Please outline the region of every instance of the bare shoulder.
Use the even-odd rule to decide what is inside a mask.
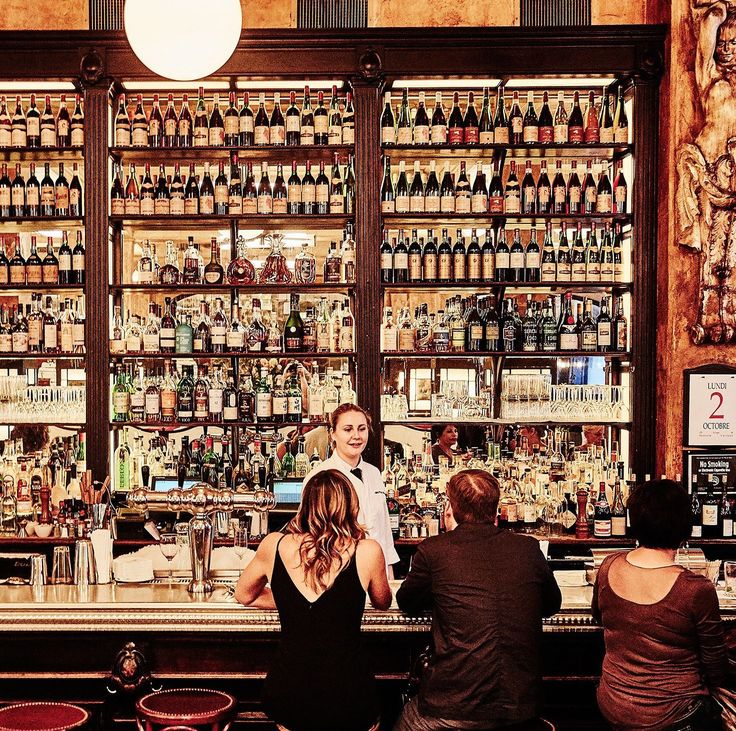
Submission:
[[[256,552],[264,556],[271,556],[275,554],[276,548],[279,542],[284,537],[285,533],[277,532],[267,534],[262,540]]]
[[[356,547],[356,553],[360,559],[361,558],[367,561],[377,560],[384,561],[382,546],[375,540],[366,538],[359,541]]]

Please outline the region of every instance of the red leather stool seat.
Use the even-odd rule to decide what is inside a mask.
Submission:
[[[29,702],[11,705],[0,709],[0,731],[65,731],[83,726],[89,719],[89,713],[82,708],[68,703],[50,702]]]
[[[146,722],[146,728],[150,729],[152,724],[163,725],[169,728],[187,725],[220,729],[219,723],[231,720],[235,712],[236,699],[228,694],[217,690],[184,688],[159,691],[146,695],[137,701],[136,706],[139,717]]]

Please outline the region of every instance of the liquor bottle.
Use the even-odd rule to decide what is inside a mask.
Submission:
[[[600,313],[596,322],[597,334],[597,349],[601,352],[607,352],[611,350],[612,342],[612,322],[608,306],[608,298],[604,297],[601,302],[601,308]]]
[[[56,145],[56,123],[53,115],[50,95],[45,96],[44,110],[41,116],[40,123],[40,147],[52,147]],[[3,116],[0,113],[0,118]]]
[[[563,91],[558,91],[558,103],[554,119],[554,144],[566,144],[569,140],[569,118],[565,107]]]
[[[442,103],[442,93],[438,91],[435,95],[435,107],[433,111],[431,122],[430,140],[432,145],[444,145],[447,141],[447,122]]]
[[[116,367],[116,381],[112,391],[112,401],[113,411],[112,422],[126,422],[130,420],[130,398],[131,394],[127,383],[127,379],[123,370],[123,366],[119,364]]]
[[[628,323],[624,311],[623,299],[621,296],[618,301],[618,306],[616,314],[612,324],[612,350],[620,352],[626,352],[628,347]]]
[[[718,476],[708,475],[707,495],[702,499],[702,538],[714,538],[719,537],[719,499],[714,490],[713,480],[718,480]]]
[[[40,190],[41,200],[40,215],[46,217],[55,216],[55,188],[54,183],[50,175],[50,167],[49,163],[44,163],[44,175],[40,184]],[[3,164],[3,174],[0,178],[0,215],[10,215],[7,213],[3,214],[2,211],[4,207],[3,202],[3,178],[7,179],[5,166]],[[10,203],[10,197],[8,194],[8,207]],[[137,188],[136,190],[136,203],[137,201]]]
[[[85,262],[85,248],[82,239],[82,232],[78,230],[76,233],[76,241],[75,246],[72,251],[72,260],[71,283],[82,286],[85,284],[85,273],[86,269]]]
[[[466,280],[470,282],[480,282],[482,279],[482,254],[477,234],[474,228],[471,233],[471,238],[467,250]]]
[[[534,105],[534,91],[527,91],[527,106],[523,120],[523,142],[527,144],[539,143],[539,120]]]
[[[523,122],[524,118],[519,103],[519,92],[514,90],[513,99],[508,121],[510,139],[510,143],[516,145],[522,144],[523,140]]]
[[[459,214],[469,214],[471,211],[471,189],[466,170],[466,163],[464,160],[460,162],[460,169],[455,188],[455,212]]]
[[[200,87],[198,93],[198,100],[196,105],[192,127],[192,147],[206,147],[209,143],[209,126],[206,104],[204,98],[204,89]]]
[[[37,148],[41,146],[41,138],[40,127],[41,115],[37,107],[35,94],[31,94],[30,99],[30,104],[26,116],[26,143],[29,148]],[[12,139],[12,131],[11,136]]]
[[[415,145],[427,145],[430,141],[430,122],[425,103],[425,93],[420,91],[418,99],[418,104],[415,116],[414,123],[413,141]]]
[[[612,512],[606,496],[606,483],[601,481],[599,490],[598,499],[595,504],[594,519],[594,528],[593,535],[597,538],[609,538],[612,534]]]
[[[597,328],[592,315],[592,301],[587,297],[584,303],[583,318],[579,333],[580,339],[580,349],[584,351],[593,352],[598,349],[597,338]]]
[[[500,320],[500,336],[502,340],[502,349],[506,352],[516,352],[521,350],[522,332],[522,323],[514,307],[514,303],[512,298],[505,299],[505,307],[504,312]]]
[[[17,148],[23,148],[27,146],[27,128],[26,117],[23,111],[21,103],[21,96],[16,96],[16,108],[11,121],[11,146]]]
[[[449,168],[449,163],[445,162],[443,174],[440,187],[440,211],[443,213],[455,213],[455,191],[454,180]]]
[[[155,211],[155,204],[154,199],[155,191],[150,172],[150,164],[146,163],[144,168],[145,172],[140,187],[140,201],[139,203],[141,215],[154,215]]]
[[[68,241],[68,232],[64,231],[62,235],[62,244],[59,250],[58,259],[59,284],[74,284],[73,277],[73,252]]]
[[[582,199],[583,201],[582,187],[577,172],[577,160],[571,161],[571,171],[568,179],[567,192],[567,203],[568,213],[575,215],[582,213]]]
[[[350,353],[355,350],[355,319],[350,309],[350,304],[348,299],[344,299],[341,308],[340,323],[339,352]]]
[[[17,162],[15,170],[15,176],[11,184],[10,195],[11,202],[10,209],[10,216],[20,218],[26,216],[25,196],[26,188],[24,179],[22,175],[21,164]]]
[[[507,243],[505,229],[502,228],[497,234],[497,238],[495,252],[495,280],[498,282],[504,282],[509,281],[510,259],[510,250]]]
[[[485,232],[485,237],[483,246],[481,252],[481,277],[483,282],[490,282],[495,280],[496,271],[496,251],[492,236],[492,229],[488,228]]]
[[[509,266],[506,281],[513,282],[524,282],[526,273],[525,251],[521,242],[520,231],[517,227],[514,231],[512,243],[509,252]]]
[[[622,161],[616,162],[616,173],[613,184],[613,214],[627,214],[627,202],[628,186],[623,171]]]
[[[566,291],[564,299],[563,311],[558,328],[558,345],[560,351],[578,350],[578,335],[575,318],[572,311],[572,293]]]
[[[525,252],[525,273],[523,281],[530,282],[539,282],[541,278],[541,271],[540,248],[537,239],[536,227],[532,227],[530,234],[530,239]]]
[[[402,230],[398,238],[393,240],[393,283],[404,283],[408,281],[408,249],[404,241]]]
[[[131,164],[128,179],[126,184],[125,193],[124,211],[125,215],[136,215],[140,214],[140,200],[138,182],[135,165]],[[43,181],[42,182],[42,207],[43,205]]]
[[[600,250],[598,247],[596,233],[596,226],[595,222],[591,222],[591,227],[588,233],[585,249],[586,268],[585,271],[585,281],[592,282],[599,282],[601,278],[601,263]]]
[[[161,164],[159,168],[158,180],[157,180],[154,191],[154,214],[157,216],[171,215],[171,198],[164,166]]]
[[[325,145],[329,144],[329,115],[324,103],[324,92],[318,91],[318,101],[317,106],[314,112],[314,144],[319,145]]]
[[[154,94],[153,99],[152,106],[148,121],[147,138],[148,146],[157,148],[163,146],[163,118],[160,109],[159,98],[159,94]]]
[[[579,99],[579,92],[575,91],[573,99],[573,105],[570,114],[568,124],[568,141],[571,143],[581,144],[584,140],[584,121]]]
[[[422,281],[422,255],[423,251],[418,238],[416,229],[413,229],[411,243],[408,249],[408,282],[418,282]]]
[[[174,353],[176,344],[176,321],[173,316],[172,311],[172,302],[170,297],[165,297],[165,303],[164,314],[161,320],[159,332],[159,348],[161,353]]]
[[[142,95],[138,93],[136,106],[133,115],[131,126],[131,138],[132,146],[139,147],[144,147],[148,145],[148,120],[143,107]]]
[[[283,339],[284,337],[284,348],[286,352],[304,352],[304,346],[303,340],[304,336],[304,328],[299,309],[299,294],[292,293],[290,299],[290,310],[289,315],[284,326]]]
[[[611,507],[611,537],[622,537],[626,535],[626,509],[623,500],[620,480],[617,478],[614,485],[614,490],[613,503]]]
[[[191,321],[191,315],[188,313],[180,318],[175,330],[175,352],[185,354],[194,352],[193,342],[194,338],[194,333]]]
[[[47,240],[46,254],[42,262],[41,275],[43,284],[59,284],[59,263],[57,258],[54,253],[52,237],[48,237]],[[4,257],[4,251],[0,253],[0,270],[2,267],[2,257]]]
[[[229,211],[228,204],[229,202],[230,186],[224,170],[225,163],[222,161],[219,163],[218,174],[214,182],[214,215],[226,215]]]
[[[64,174],[64,164],[59,162],[59,172],[54,185],[54,201],[55,199],[54,212],[55,216],[70,216],[70,195],[69,184]]]
[[[409,188],[409,210],[413,213],[421,213],[425,212],[425,189],[421,174],[419,161],[414,161],[414,172],[411,184]]]
[[[0,147],[8,148],[12,146],[12,121],[8,111],[6,97],[2,96],[0,99]],[[54,127],[54,143],[51,145],[55,144],[55,124]]]
[[[182,368],[182,375],[176,387],[176,413],[175,420],[181,423],[189,423],[193,421],[194,417],[194,391],[193,366],[188,366],[184,365]],[[162,412],[163,410],[163,399],[162,401]]]
[[[26,200],[26,215],[30,217],[36,217],[42,214],[40,206],[41,202],[40,184],[36,176],[36,168],[35,163],[30,163],[30,174],[26,186],[25,196]]]
[[[614,144],[614,122],[610,106],[610,99],[606,87],[603,87],[602,94],[602,100],[598,122],[599,130],[599,141],[604,144]]]
[[[483,99],[478,126],[479,133],[478,138],[479,143],[483,145],[492,144],[494,139],[493,121],[490,110],[489,92],[488,87],[484,87],[483,94]]]
[[[184,262],[183,269],[181,273],[181,280],[182,284],[191,285],[200,284],[202,280],[201,274],[203,267],[202,259],[193,236],[188,236],[188,244],[184,256]]]
[[[459,96],[458,92],[454,92],[453,99],[453,106],[448,121],[448,143],[458,145],[463,144],[464,140],[464,122],[459,103]]]
[[[543,91],[543,101],[538,120],[538,142],[548,144],[554,142],[554,123],[549,104],[548,91]]]
[[[727,494],[727,486],[724,479],[722,490],[721,500],[719,508],[721,522],[721,536],[725,538],[732,538],[734,534],[733,525],[733,508],[732,503]]]
[[[506,185],[504,196],[504,209],[507,214],[516,215],[521,214],[521,192],[516,170],[516,163],[512,160],[510,163],[510,170]]]
[[[628,130],[628,118],[626,112],[625,103],[623,93],[623,86],[619,84],[618,93],[613,125],[614,129],[614,142],[617,144],[628,144],[629,139]]]
[[[598,144],[600,141],[600,135],[599,116],[597,108],[595,104],[595,95],[593,91],[589,92],[588,102],[584,116],[585,125],[584,126],[584,140],[585,144]]]
[[[204,282],[212,285],[222,284],[224,280],[224,271],[220,261],[220,249],[216,237],[211,237],[210,260],[204,269]]]
[[[399,164],[399,173],[396,184],[395,191],[395,211],[398,213],[408,213],[410,210],[410,194],[408,181],[406,173],[405,163],[402,159]]]
[[[472,91],[469,91],[465,114],[463,120],[463,140],[465,144],[478,144],[479,140],[479,121],[474,102],[474,95]]]
[[[692,522],[691,538],[699,538],[703,537],[702,520],[703,514],[702,507],[702,503],[698,494],[697,473],[694,472],[692,476],[691,504]]]
[[[537,191],[537,186],[534,179],[532,170],[531,161],[527,160],[525,168],[525,173],[521,185],[521,212],[526,215],[531,215],[536,213],[537,205],[536,197]]]
[[[214,185],[210,173],[210,167],[208,162],[205,162],[203,176],[199,191],[199,212],[203,215],[212,215],[214,212],[214,200],[215,196]]]
[[[532,352],[540,350],[540,345],[539,330],[535,313],[535,307],[530,294],[526,294],[526,305],[524,318],[522,320],[522,351],[528,352]]]

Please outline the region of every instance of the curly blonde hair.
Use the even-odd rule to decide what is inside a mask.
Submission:
[[[345,554],[346,545],[354,544],[365,537],[365,529],[358,522],[359,504],[357,495],[350,481],[338,470],[331,469],[316,473],[305,485],[299,510],[286,529],[288,533],[304,536],[299,548],[300,564],[304,571],[305,582],[314,592],[326,591],[330,573],[336,561],[341,572],[350,561]]]

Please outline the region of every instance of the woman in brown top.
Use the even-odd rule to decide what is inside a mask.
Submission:
[[[681,486],[670,480],[649,482],[634,489],[628,503],[632,532],[640,546],[632,551],[616,553],[605,560],[599,570],[593,597],[593,614],[603,625],[606,650],[598,693],[599,708],[614,729],[624,731],[708,731],[721,729],[720,710],[710,696],[709,689],[723,685],[729,669],[715,588],[708,580],[675,564],[677,547],[689,537],[691,528],[690,499]]]

